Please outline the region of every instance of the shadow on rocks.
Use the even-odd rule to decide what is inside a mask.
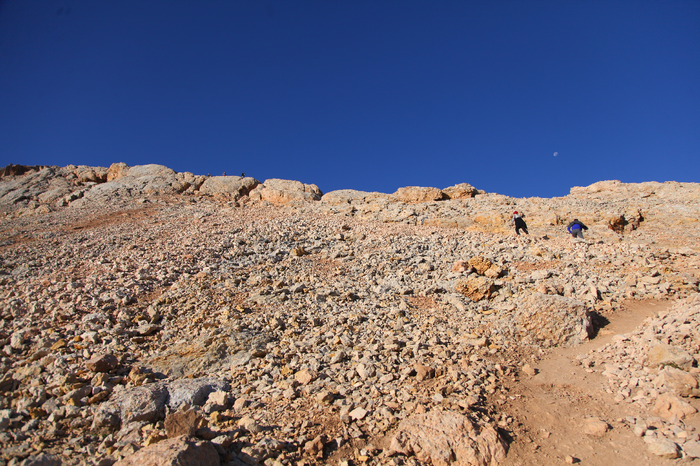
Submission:
[[[591,340],[596,338],[600,330],[610,324],[610,321],[605,317],[600,314],[596,311],[589,311],[589,314],[592,325],[592,332],[589,337]]]

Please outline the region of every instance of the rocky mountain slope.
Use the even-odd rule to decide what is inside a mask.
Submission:
[[[108,167],[6,167],[0,180],[0,344],[0,442],[4,464],[377,464],[494,465],[513,460],[507,451],[529,436],[525,420],[506,414],[513,383],[536,374],[539,358],[558,348],[574,347],[596,336],[630,301],[672,300],[673,309],[604,347],[576,356],[575,362],[610,379],[606,390],[631,413],[619,427],[639,436],[638,443],[649,463],[700,457],[696,419],[700,349],[698,284],[700,184],[675,182],[630,184],[609,181],[573,188],[567,197],[519,199],[481,191],[465,183],[448,188],[408,187],[389,194],[343,190],[323,194],[316,186],[288,180],[197,176],[154,165],[130,167],[118,163]],[[581,429],[582,438],[604,438],[613,421],[598,418]],[[524,213],[531,235],[516,237],[508,225],[513,210]],[[564,226],[575,217],[589,225],[585,240],[571,239]],[[522,458],[522,464],[545,464],[535,456]]]

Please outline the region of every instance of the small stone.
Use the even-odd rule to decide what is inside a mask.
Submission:
[[[105,373],[110,371],[116,368],[118,364],[118,359],[114,355],[110,354],[105,354],[101,355],[95,355],[85,363],[88,369],[94,372]]]
[[[584,421],[583,429],[583,433],[591,436],[602,437],[610,428],[608,423],[598,418],[590,418]]]
[[[258,433],[262,431],[261,426],[253,419],[247,416],[242,418],[238,422],[238,426],[246,430],[251,433]]]
[[[349,412],[349,415],[352,420],[361,420],[367,415],[368,411],[360,407],[359,407]]]
[[[182,412],[182,411],[175,412],[167,416],[164,423],[165,428],[168,438],[174,438],[183,435],[191,436],[202,426],[205,421],[199,413],[193,409]]]
[[[530,377],[534,377],[537,373],[537,369],[532,367],[531,365],[527,363],[523,365],[521,369],[524,374]]]
[[[303,369],[295,374],[295,379],[302,385],[307,385],[312,382],[318,377],[317,373],[308,369]]]

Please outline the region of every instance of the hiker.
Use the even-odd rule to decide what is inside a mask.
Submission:
[[[588,230],[588,227],[581,222],[577,219],[575,219],[567,225],[567,229],[574,239],[577,237],[583,239],[582,230]]]
[[[527,228],[527,226],[525,222],[521,216],[517,211],[515,211],[512,218],[511,222],[511,226],[515,225],[515,231],[517,235],[521,235],[520,234],[519,230],[523,230],[525,234],[529,234]]]

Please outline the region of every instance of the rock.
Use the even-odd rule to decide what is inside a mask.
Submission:
[[[473,267],[479,275],[484,275],[486,271],[492,267],[492,262],[482,257],[473,257],[468,260],[469,265]]]
[[[670,392],[659,395],[654,406],[651,411],[655,414],[663,418],[668,419],[674,417],[682,419],[689,415],[696,413],[697,411],[693,406],[683,400],[673,393]]]
[[[466,271],[470,269],[471,268],[468,262],[462,260],[458,260],[453,264],[452,271],[453,272],[461,273]]]
[[[492,279],[496,279],[500,277],[503,273],[503,269],[497,265],[493,264],[484,272],[484,276],[485,276]]]
[[[238,425],[242,428],[246,430],[251,433],[258,433],[262,431],[262,429],[258,422],[253,419],[249,417],[245,416],[238,421]]]
[[[115,391],[110,401],[102,404],[98,407],[95,415],[97,427],[105,425],[113,425],[115,416],[124,424],[137,421],[145,421],[149,422],[163,419],[168,393],[165,387],[159,384],[149,384],[136,387],[130,389]]]
[[[443,199],[444,195],[442,191],[436,188],[428,187],[421,187],[412,186],[408,187],[399,188],[393,195],[398,201],[408,203],[437,201]]]
[[[118,363],[118,359],[114,355],[110,354],[94,355],[90,360],[86,361],[86,365],[88,369],[94,372],[99,372],[104,373],[109,372],[117,367]]]
[[[677,444],[670,440],[665,438],[657,438],[650,442],[647,446],[648,451],[653,454],[662,458],[668,459],[672,459],[679,458],[681,455]]]
[[[598,418],[589,418],[584,421],[583,428],[583,433],[587,435],[598,437],[603,437],[610,428],[608,423]]]
[[[421,364],[416,364],[415,368],[416,374],[416,379],[420,381],[431,378],[435,377],[435,369],[425,365]]]
[[[302,247],[297,247],[299,248],[294,248],[290,250],[290,255],[297,257],[301,257],[306,255],[308,254],[306,250]]]
[[[274,204],[285,204],[294,201],[317,201],[321,199],[322,193],[315,184],[304,184],[298,181],[275,179],[268,179],[250,192],[249,196],[254,199],[259,199],[270,202]]]
[[[215,447],[209,441],[199,442],[195,439],[190,437],[179,437],[162,441],[141,449],[136,452],[117,462],[114,466],[220,466],[220,461],[219,456]]]
[[[415,415],[401,421],[391,440],[390,451],[407,455],[415,455],[420,462],[431,462],[436,466],[458,465],[485,466],[497,464],[505,459],[506,451],[506,443],[492,427],[481,427],[473,423],[464,415],[449,411],[445,412],[431,411],[425,414]]]
[[[555,295],[546,295],[539,293],[533,293],[522,299],[514,314],[514,321],[518,327],[521,334],[528,335],[531,340],[545,347],[550,346],[567,346],[576,345],[586,341],[593,332],[593,326],[590,316],[582,302],[566,297]]]
[[[447,199],[467,199],[472,198],[478,194],[482,194],[484,192],[477,189],[471,185],[467,183],[462,183],[443,189],[442,191],[444,195]]]
[[[24,460],[21,464],[21,466],[61,466],[62,462],[61,458],[55,455],[41,453],[39,454],[30,456]]]
[[[213,409],[218,411],[224,409],[228,406],[229,401],[229,397],[227,392],[223,391],[216,391],[211,393],[210,393],[206,402],[207,405],[210,405],[215,408]]]
[[[204,404],[211,393],[219,391],[226,391],[229,387],[225,381],[211,377],[204,377],[195,379],[181,379],[173,381],[167,384],[167,389],[169,394],[168,405],[171,409],[177,409],[185,404],[191,406],[201,406]]]
[[[227,176],[215,176],[206,179],[200,187],[199,192],[203,194],[213,195],[226,194],[232,194],[237,199],[246,195],[260,184],[259,180],[249,177]]]
[[[360,407],[358,407],[348,413],[349,417],[354,420],[362,420],[367,415],[368,411]]]
[[[315,438],[304,445],[304,451],[309,455],[314,457],[323,455],[323,449],[326,439],[324,435],[320,435]]]
[[[671,366],[666,366],[659,374],[659,376],[654,380],[654,384],[657,388],[662,387],[675,393],[680,396],[688,397],[693,395],[698,387],[698,381],[693,375],[686,371],[681,370]]]
[[[531,365],[526,363],[522,367],[522,372],[530,377],[534,377],[537,373],[537,369],[532,367]]]
[[[193,409],[190,409],[186,411],[180,411],[169,414],[165,419],[164,425],[168,438],[174,438],[182,435],[193,436],[198,429],[205,426],[205,421],[200,413]]]
[[[477,276],[475,277],[470,277],[466,279],[460,280],[455,284],[455,291],[464,295],[476,302],[489,298],[496,289],[495,284],[492,279],[481,276]]]
[[[113,163],[109,168],[107,174],[106,181],[109,182],[126,176],[129,170],[129,166],[122,162],[117,163]]]
[[[295,374],[295,379],[302,385],[307,385],[315,380],[318,376],[317,372],[307,369],[303,369]]]
[[[700,442],[696,441],[689,441],[684,443],[682,448],[684,455],[693,458],[700,458]]]
[[[354,202],[356,203],[360,203],[370,199],[374,199],[381,198],[388,199],[389,195],[381,193],[360,191],[348,189],[338,190],[329,192],[323,195],[321,201],[332,205],[349,204]]]
[[[693,357],[686,351],[679,347],[663,344],[657,344],[650,349],[647,354],[647,365],[650,367],[656,367],[668,365],[682,369],[690,369],[693,362]]]
[[[153,334],[161,330],[161,327],[157,325],[148,323],[146,324],[140,325],[136,330],[137,333],[142,336],[148,336]]]

